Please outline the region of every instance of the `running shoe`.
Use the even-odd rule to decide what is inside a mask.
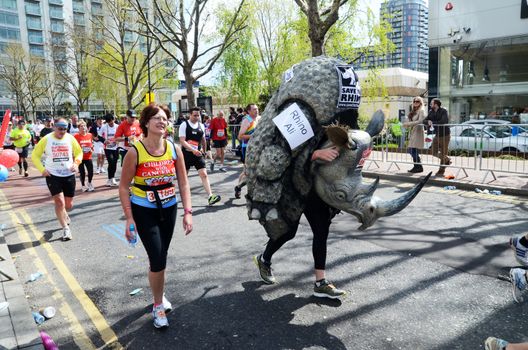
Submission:
[[[241,188],[237,186],[236,185],[234,189],[235,193],[235,197],[236,199],[240,199],[241,197]]]
[[[319,283],[317,281],[314,285],[314,291],[313,295],[317,297],[328,298],[333,299],[337,299],[347,294],[346,291],[338,289],[331,283],[325,279],[323,281]]]
[[[222,172],[227,172],[227,168],[223,166],[218,169]]]
[[[215,194],[211,194],[208,199],[208,204],[211,205],[212,205],[220,201],[221,199],[221,197],[220,196]]]
[[[211,162],[210,165],[210,171],[211,173],[214,172],[214,162]]]
[[[88,187],[84,186],[81,187],[82,192],[87,192],[88,191]]]
[[[528,248],[523,246],[523,245],[519,242],[521,237],[511,237],[510,239],[510,243],[509,243],[511,248],[514,252],[517,262],[524,266],[528,266]]]
[[[113,179],[108,179],[107,183],[106,184],[107,187],[113,187],[114,185],[113,181],[111,180]]]
[[[62,240],[64,241],[68,241],[72,239],[72,235],[69,226],[66,226],[63,230],[63,235]]]
[[[106,172],[104,168],[101,168],[100,171],[102,174],[105,174]]]
[[[259,270],[259,274],[262,281],[267,284],[273,284],[277,283],[277,282],[272,272],[271,263],[267,263],[262,261],[262,255],[258,255],[253,257],[254,262],[258,268]]]
[[[114,186],[118,186],[119,185],[119,181],[114,178],[112,178],[112,182]]]
[[[523,290],[526,289],[527,284],[526,275],[526,270],[519,268],[511,268],[510,271],[510,278],[512,285],[512,292],[514,300],[518,303],[522,303],[524,299],[522,295]]]
[[[167,327],[169,326],[168,319],[167,319],[163,304],[159,304],[161,305],[154,306],[152,311],[153,315],[154,321],[153,323],[155,328],[162,328]]]
[[[26,171],[24,174],[24,177],[28,177],[29,175],[30,174]]]
[[[101,169],[99,168],[98,167],[95,173],[98,174],[100,174],[101,173]]]
[[[93,192],[95,190],[92,183],[88,183],[87,190],[89,192]]]
[[[163,294],[163,297],[162,302],[165,312],[168,313],[172,311],[172,305],[167,299],[165,296],[165,294]]]
[[[488,350],[505,350],[508,344],[508,342],[502,339],[497,338],[493,337],[488,337],[485,342],[485,349]]]

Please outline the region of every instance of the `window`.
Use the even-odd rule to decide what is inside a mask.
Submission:
[[[60,33],[64,33],[64,23],[61,21],[55,20],[51,20],[51,30],[54,32]]]
[[[26,13],[30,15],[35,15],[39,16],[41,15],[40,8],[40,4],[38,3],[26,3],[25,6]]]
[[[103,13],[102,4],[92,3],[92,10],[91,8],[92,14],[97,15],[103,15]]]
[[[3,24],[17,26],[19,25],[18,16],[14,14],[8,13],[0,12],[0,24]]]
[[[41,46],[31,45],[30,43],[30,54],[37,56],[43,57],[44,55],[44,48]]]
[[[83,26],[85,25],[85,19],[84,14],[82,14],[74,13],[74,25],[78,25]]]
[[[73,6],[73,11],[75,12],[79,12],[83,13],[85,12],[84,5],[83,1],[74,0],[72,4]]]
[[[60,19],[64,18],[63,17],[63,12],[62,7],[60,7],[50,6],[49,9],[50,17]]]
[[[28,31],[28,40],[30,44],[43,44],[44,41],[43,38],[42,32],[38,31]]]
[[[0,27],[0,37],[1,39],[16,40],[20,40],[20,31],[17,29],[4,27]]]
[[[27,17],[26,20],[28,29],[40,30],[42,29],[41,18],[39,17]]]
[[[17,9],[17,5],[16,0],[0,0],[0,8],[6,9],[15,10]]]

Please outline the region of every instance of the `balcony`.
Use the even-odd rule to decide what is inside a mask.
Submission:
[[[38,21],[34,20],[30,20],[30,18],[27,18],[27,28],[33,30],[42,30],[42,24],[40,20],[40,18]]]
[[[26,14],[31,15],[40,16],[41,14],[40,6],[37,4],[25,4],[25,6]]]
[[[48,3],[51,5],[61,5],[62,7],[63,3],[63,0],[48,0]]]
[[[31,44],[43,45],[44,44],[44,40],[41,32],[40,34],[29,34],[28,37],[28,42]]]
[[[64,19],[63,12],[62,8],[50,7],[49,14],[50,14],[50,18],[59,19]]]
[[[51,31],[55,33],[64,33],[64,24],[62,23],[52,23],[51,26]]]
[[[73,12],[84,13],[85,13],[85,8],[83,3],[81,2],[73,2]]]

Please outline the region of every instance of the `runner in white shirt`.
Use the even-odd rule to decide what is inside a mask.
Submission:
[[[101,128],[101,138],[104,139],[105,149],[104,151],[107,159],[108,165],[108,180],[106,186],[110,187],[117,186],[118,184],[115,178],[115,176],[119,154],[118,153],[118,146],[115,135],[118,127],[115,123],[115,118],[113,114],[110,113],[105,116],[106,125],[105,123]]]

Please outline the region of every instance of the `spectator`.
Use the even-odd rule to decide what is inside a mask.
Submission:
[[[421,164],[421,160],[419,154],[419,149],[424,149],[424,133],[422,124],[425,117],[423,106],[423,101],[421,97],[417,96],[413,100],[412,110],[409,112],[407,121],[403,123],[403,126],[407,128],[411,128],[409,135],[408,150],[413,159],[414,167],[407,172],[414,173],[419,173],[423,172],[423,168]]]
[[[441,101],[435,97],[431,102],[431,109],[428,115],[424,120],[429,127],[434,127],[437,131],[432,143],[432,155],[440,159],[440,167],[435,176],[443,176],[445,172],[446,166],[451,164],[451,160],[448,156],[448,147],[450,140],[450,128],[444,125],[449,123],[447,109],[441,107]]]

